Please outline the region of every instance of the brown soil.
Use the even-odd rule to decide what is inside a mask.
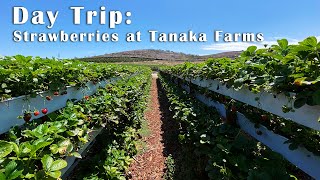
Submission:
[[[197,160],[198,156],[189,156],[194,152],[190,152],[190,149],[187,145],[183,146],[178,142],[179,130],[180,126],[178,122],[173,119],[173,113],[169,109],[170,105],[164,91],[161,86],[160,82],[158,79],[157,74],[153,74],[150,96],[150,101],[148,107],[148,111],[144,114],[147,121],[150,134],[142,138],[146,145],[145,151],[135,157],[135,161],[130,166],[127,172],[127,178],[134,180],[154,180],[165,179],[166,171],[167,171],[165,163],[168,156],[171,156],[174,161],[170,166],[174,168],[174,172],[171,172],[169,179],[184,180],[207,179],[198,174],[194,174],[194,164]]]
[[[145,114],[145,118],[147,119],[149,131],[152,133],[146,137],[143,137],[143,141],[145,141],[147,147],[145,152],[136,156],[134,161],[130,166],[128,174],[130,174],[131,178],[135,180],[141,180],[156,179],[154,180],[162,179],[165,167],[165,160],[166,158],[163,153],[164,149],[164,145],[162,137],[162,124],[161,117],[162,117],[160,109],[160,103],[158,97],[157,75],[153,73],[152,82],[150,96],[149,109]]]

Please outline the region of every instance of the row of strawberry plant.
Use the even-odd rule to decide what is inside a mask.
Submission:
[[[257,128],[261,125],[266,127],[275,133],[283,136],[291,140],[286,143],[290,144],[290,149],[293,150],[300,146],[305,148],[309,151],[318,156],[320,156],[320,135],[319,131],[314,130],[291,121],[275,115],[271,113],[249,105],[220,94],[211,91],[206,88],[200,87],[191,83],[185,82],[194,91],[198,92],[206,97],[219,103],[225,106],[227,110],[232,111],[237,111],[249,117],[251,122],[254,123]],[[309,141],[305,141],[306,138]]]
[[[5,102],[0,102],[0,115],[1,113],[0,122],[0,134],[7,132],[11,127],[23,125],[25,122],[29,122],[33,120],[33,119],[37,119],[62,108],[66,106],[67,101],[71,99],[76,102],[96,93],[97,90],[101,87],[105,87],[105,85],[114,81],[121,79],[121,76],[116,78],[112,78],[109,80],[100,82],[96,84],[91,83],[87,83],[85,87],[78,88],[74,87],[68,87],[63,95],[58,95],[54,96],[49,92],[45,92],[33,98],[26,97],[20,98],[16,98],[9,100]]]
[[[51,59],[45,60],[37,58],[30,58],[19,56],[15,56],[8,60],[4,60],[0,62],[7,65],[5,67],[10,69],[0,69],[4,71],[9,71],[13,69],[19,69],[22,76],[29,76],[24,78],[30,79],[32,77],[38,81],[38,76],[45,78],[50,76],[61,84],[58,84],[49,78],[44,81],[33,83],[16,79],[17,81],[13,82],[4,75],[0,75],[7,82],[2,86],[8,88],[7,83],[10,83],[10,87],[14,89],[17,88],[16,85],[26,88],[25,95],[4,100],[0,102],[0,134],[5,132],[15,125],[21,125],[33,119],[39,118],[47,114],[55,111],[64,107],[68,99],[80,100],[87,96],[94,94],[99,87],[103,87],[112,81],[130,75],[135,74],[139,72],[139,68],[135,67],[119,65],[120,66],[102,64],[98,65],[85,63],[81,63],[76,61],[60,61]],[[31,93],[26,86],[30,83],[37,86],[30,86]],[[24,74],[22,68],[27,68],[29,72]],[[57,69],[62,70],[57,75],[53,75]],[[21,61],[25,62],[30,64],[22,66]],[[61,80],[60,82],[59,79],[67,79],[67,81]],[[14,72],[9,76],[15,76]],[[46,65],[51,63],[52,67]],[[82,76],[86,76],[83,80]]]
[[[210,90],[218,92],[230,96],[234,95],[234,98],[249,104],[281,116],[292,119],[301,124],[320,131],[320,126],[318,120],[320,116],[319,112],[320,98],[320,76],[319,72],[320,58],[320,44],[315,37],[310,37],[296,45],[288,45],[288,41],[284,39],[278,41],[278,45],[274,45],[268,48],[257,50],[255,46],[250,47],[242,53],[240,57],[233,59],[224,58],[220,59],[210,59],[204,63],[198,64],[192,64],[190,63],[162,69],[166,72],[177,75],[183,78],[188,79],[199,85],[210,88]],[[275,104],[270,106],[269,102]]]
[[[215,109],[211,108],[187,95],[189,94],[170,82],[169,75],[161,74],[161,81],[166,93],[170,103],[170,108],[175,114],[174,118],[180,123],[180,132],[179,139],[182,143],[192,145],[194,153],[198,156],[199,161],[206,161],[206,166],[201,168],[206,170],[210,179],[289,179],[294,178],[298,170],[288,162],[280,155],[272,151],[261,143],[256,141],[251,138],[239,128],[223,121],[220,117]],[[194,169],[200,169],[198,166]]]
[[[110,92],[114,96],[114,100],[112,108],[116,109],[118,122],[113,122],[112,128],[105,129],[102,134],[97,137],[97,141],[87,156],[88,157],[83,158],[73,173],[68,179],[126,179],[126,175],[125,172],[129,165],[133,160],[133,156],[137,153],[136,142],[139,136],[137,131],[141,125],[141,121],[144,117],[144,111],[146,107],[146,100],[149,93],[150,81],[150,75],[146,75],[142,78],[132,78],[128,81],[124,81],[114,86]]]
[[[203,95],[215,101],[225,105],[229,110],[238,111],[244,114],[249,117],[251,122],[253,122],[257,126],[262,125],[273,131],[274,133],[279,134],[291,140],[286,143],[290,144],[290,149],[293,150],[300,146],[304,147],[318,157],[320,154],[320,140],[319,142],[320,135],[319,131],[306,127],[294,122],[275,115],[269,112],[262,110],[259,108],[243,103],[244,102],[234,100],[232,97],[225,96],[222,94],[217,93],[206,88],[199,86],[198,85],[180,78],[175,79],[180,82],[185,84],[194,91],[196,91]],[[309,141],[305,141],[306,137]],[[173,78],[177,78],[174,75]]]
[[[106,64],[101,64],[89,63],[73,60],[67,60],[45,59],[38,57],[27,57],[19,55],[10,57],[9,56],[0,58],[0,82],[1,86],[0,91],[0,97],[2,101],[14,97],[18,97],[24,95],[29,95],[34,98],[39,93],[45,91],[51,91],[55,95],[64,95],[67,86],[74,86],[78,87],[85,86],[87,82],[93,82],[94,84],[112,77],[119,76],[124,73],[135,72],[126,66],[122,66]]]
[[[211,92],[204,88],[199,87],[190,83],[174,77],[173,78],[177,84],[179,84],[191,94],[199,100],[209,106],[216,108],[224,118],[224,122],[239,125],[241,129],[276,152],[277,152],[293,164],[311,176],[317,179],[320,175],[317,170],[320,164],[319,149],[318,132],[311,129],[263,111],[257,108],[246,105],[242,103],[216,93]],[[310,139],[309,141],[305,141],[306,138]]]
[[[122,123],[126,123],[126,119],[119,118],[124,109],[112,108],[118,105],[130,106],[131,102],[117,98],[113,93],[125,94],[123,91],[112,92],[112,84],[106,88],[99,89],[96,95],[86,98],[78,103],[68,102],[66,107],[58,112],[51,113],[41,118],[28,123],[22,129],[18,127],[12,128],[8,133],[1,136],[0,144],[0,179],[46,179],[59,178],[61,175],[61,170],[68,166],[66,158],[72,156],[82,158],[78,152],[82,146],[88,142],[90,138],[89,133],[100,127],[113,129],[113,126]],[[135,78],[143,80],[142,74]],[[150,70],[145,70],[145,74],[150,74]]]

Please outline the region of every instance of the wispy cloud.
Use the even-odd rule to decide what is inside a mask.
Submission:
[[[207,45],[202,46],[201,48],[202,50],[213,51],[238,51],[245,50],[249,47],[252,46],[256,46],[259,48],[263,48],[266,43],[269,46],[276,44],[277,44],[277,39],[282,39],[284,38],[288,40],[289,42],[289,44],[298,44],[301,40],[291,38],[279,37],[275,37],[270,40],[269,40],[261,42],[236,42],[222,43],[218,43]],[[317,36],[317,38],[320,42],[320,36]]]
[[[92,50],[90,51],[89,51],[86,53],[90,56],[96,56],[97,52],[97,51]]]
[[[208,45],[203,46],[202,49],[204,50],[208,50],[225,51],[239,51],[244,50],[249,47],[252,46],[257,45],[253,43],[239,42],[231,42],[229,43],[219,43]]]

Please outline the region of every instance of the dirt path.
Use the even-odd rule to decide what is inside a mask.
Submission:
[[[145,152],[136,156],[134,161],[131,165],[129,169],[129,174],[131,174],[131,179],[136,180],[157,180],[161,179],[164,173],[165,165],[165,160],[166,158],[164,154],[164,146],[162,134],[163,134],[162,129],[162,114],[160,108],[157,79],[157,74],[152,74],[152,81],[149,106],[148,111],[144,114],[147,120],[150,133],[147,137],[143,137],[143,141],[145,141],[147,147]]]

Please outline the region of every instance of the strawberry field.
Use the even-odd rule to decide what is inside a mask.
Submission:
[[[312,178],[319,179],[320,175],[317,170],[320,165],[319,152],[320,88],[320,44],[315,37],[310,37],[296,45],[289,45],[286,39],[278,40],[278,44],[264,49],[258,49],[254,46],[250,47],[234,60],[225,58],[217,59],[210,59],[204,63],[198,64],[187,63],[183,65],[165,68],[160,71],[166,84],[173,99],[171,103],[178,119],[185,126],[180,138],[188,143],[192,142],[198,144],[196,150],[199,155],[205,155],[208,160],[205,166],[210,178],[215,179],[219,173],[219,179],[291,179],[307,179]],[[188,94],[210,107],[215,107],[222,118],[202,118],[198,111],[205,108],[193,105],[191,100],[180,100],[182,95],[176,95],[176,90],[173,90],[179,86],[185,90],[183,94]],[[252,137],[260,142],[252,146],[258,150],[250,149],[248,142]],[[298,169],[303,170],[306,174],[302,176]],[[270,150],[275,151],[269,155]],[[250,140],[250,144],[256,142]],[[206,117],[210,111],[207,111]],[[204,127],[201,123],[205,123]]]
[[[235,59],[224,58],[208,60],[197,64],[187,63],[180,65],[161,67],[157,76],[148,66],[120,65],[101,63],[90,63],[74,60],[61,60],[19,56],[5,57],[0,60],[0,97],[0,180],[11,179],[142,179],[150,178],[177,179],[289,179],[320,179],[320,124],[320,44],[315,37],[310,37],[296,45],[289,45],[286,39],[278,40],[278,44],[259,49],[254,46],[250,47]],[[156,177],[151,174],[142,177],[148,168],[155,169],[161,167]],[[145,135],[148,128],[158,134]],[[150,109],[155,112],[144,115]]]
[[[134,153],[134,149],[130,147],[136,137],[136,129],[140,126],[140,122],[143,116],[150,77],[150,70],[146,68],[139,68],[123,66],[92,64],[74,61],[64,61],[18,56],[13,57],[7,57],[1,61],[1,88],[2,106],[1,127],[2,133],[0,143],[0,179],[56,179],[62,177],[70,169],[77,158],[81,158],[82,154],[90,145],[98,134],[103,134],[108,131],[114,132],[113,136],[120,136],[122,132],[127,133],[127,137],[118,137],[119,141],[126,139],[123,144],[127,148],[123,150],[114,145],[115,151],[124,151],[123,158]],[[123,174],[124,168],[128,165],[122,165],[121,169],[100,171],[102,177],[112,177],[118,174]],[[11,128],[6,132],[7,126]]]

